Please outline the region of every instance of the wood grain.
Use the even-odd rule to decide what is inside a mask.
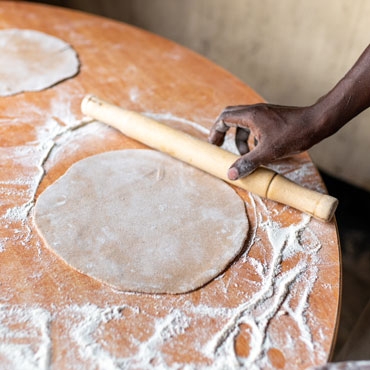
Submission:
[[[38,93],[26,93],[0,99],[0,148],[1,154],[0,190],[1,194],[0,213],[0,357],[1,361],[34,360],[39,367],[60,369],[105,368],[108,363],[112,368],[173,368],[174,364],[185,364],[198,369],[215,366],[300,369],[324,363],[328,360],[335,339],[340,293],[340,263],[339,244],[335,222],[323,223],[303,215],[299,212],[271,201],[265,201],[242,190],[236,190],[245,201],[251,227],[244,251],[222,275],[201,289],[185,295],[150,295],[119,292],[71,269],[43,243],[34,226],[32,210],[35,199],[46,187],[57,179],[75,162],[90,155],[116,149],[145,147],[100,123],[81,122],[80,103],[86,94],[91,93],[131,110],[146,114],[202,139],[223,107],[229,105],[261,102],[261,97],[250,88],[224,70],[198,55],[172,42],[124,24],[78,12],[28,3],[0,2],[0,28],[30,28],[56,36],[71,44],[80,56],[81,68],[77,76]],[[273,169],[310,188],[323,191],[324,187],[316,170],[306,153],[275,164]],[[4,349],[12,348],[14,356],[9,356]]]

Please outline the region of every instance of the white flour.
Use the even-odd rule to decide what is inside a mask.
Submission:
[[[179,117],[175,116],[170,113],[152,113],[146,112],[148,113],[144,113],[144,115],[160,122],[167,121],[172,121],[176,122],[181,123],[186,126],[192,127],[201,133],[207,135],[209,134],[209,130],[203,126],[195,122]]]
[[[19,369],[36,370],[44,370],[49,369],[51,357],[51,343],[50,330],[51,316],[49,311],[38,307],[28,307],[0,305],[0,357],[3,361],[0,361],[0,369],[8,370],[9,369],[15,370]]]
[[[258,197],[251,195],[246,206],[256,219],[245,251],[231,269],[215,280],[208,296],[199,293],[199,302],[192,301],[189,295],[150,297],[151,310],[140,304],[140,295],[135,295],[135,307],[129,303],[133,294],[119,293],[107,288],[106,303],[112,294],[120,298],[121,305],[108,304],[102,308],[92,303],[70,304],[46,307],[36,304],[24,304],[10,305],[6,303],[15,293],[5,289],[0,295],[0,337],[0,369],[49,369],[52,358],[57,362],[63,361],[61,355],[53,354],[53,342],[58,339],[58,346],[64,348],[70,369],[205,369],[249,369],[274,368],[269,358],[270,349],[278,349],[286,356],[287,364],[297,351],[315,364],[325,362],[327,351],[313,335],[312,330],[316,320],[309,308],[308,302],[319,276],[319,255],[322,245],[309,217],[302,215],[295,225],[284,226],[274,221],[279,212],[290,212],[286,207],[277,212],[273,205],[268,205]],[[98,123],[80,122],[71,112],[71,101],[77,99],[71,91],[58,94],[51,101],[51,112],[36,128],[33,137],[25,144],[1,148],[1,157],[19,167],[17,179],[8,173],[0,175],[0,193],[12,199],[12,207],[7,206],[6,200],[1,200],[0,218],[4,228],[12,230],[14,237],[3,237],[0,230],[0,256],[16,245],[26,248],[33,233],[30,226],[30,212],[34,204],[37,189],[45,174],[45,165],[57,151],[72,140],[86,136],[104,137],[105,127]],[[276,164],[274,169],[286,174],[293,180],[300,183],[316,172],[311,163],[303,163],[298,171],[293,165]],[[184,364],[174,361],[171,352],[184,351],[181,344],[190,339],[194,358],[199,359],[199,364]],[[168,114],[151,114],[151,118],[173,120],[196,129],[203,135],[209,131],[190,121]],[[248,335],[249,350],[239,354],[236,345],[242,335]],[[141,337],[135,336],[134,324],[141,320],[147,324]],[[286,321],[286,332],[282,336],[276,325],[278,320]],[[320,331],[321,339],[331,335],[324,326]],[[254,250],[264,250],[264,258],[256,258]],[[132,100],[139,99],[139,92],[132,89]],[[224,147],[235,148],[228,136]],[[117,341],[126,344],[118,352],[115,348]],[[32,279],[41,279],[43,271],[39,271]],[[10,121],[12,125],[22,124],[15,118]],[[37,107],[28,107],[38,116]],[[7,112],[8,116],[18,117],[14,112]],[[240,275],[246,278],[241,285]],[[158,315],[153,308],[158,307]]]
[[[258,369],[267,365],[266,354],[269,349],[275,347],[281,348],[295,346],[291,337],[281,338],[275,333],[269,333],[270,320],[275,316],[289,315],[297,325],[299,332],[299,338],[313,355],[324,361],[326,355],[313,340],[306,316],[307,301],[316,279],[316,269],[313,263],[317,258],[318,245],[312,245],[307,256],[292,269],[282,273],[281,268],[285,256],[292,256],[302,250],[302,244],[294,236],[307,229],[309,217],[305,216],[298,224],[283,228],[264,216],[259,226],[268,234],[272,254],[270,263],[263,263],[245,255],[242,257],[246,263],[250,261],[261,278],[258,291],[236,307],[226,308],[203,304],[196,305],[186,300],[182,308],[170,309],[165,317],[151,317],[155,325],[153,333],[146,340],[139,343],[133,340],[137,350],[127,357],[118,357],[109,351],[109,346],[98,335],[106,330],[106,324],[112,321],[118,322],[125,319],[126,311],[138,315],[145,309],[126,305],[101,308],[91,305],[74,305],[48,311],[38,307],[1,305],[0,328],[0,353],[11,361],[17,352],[16,362],[12,364],[14,369],[22,369],[21,364],[28,363],[33,364],[31,369],[45,369],[50,359],[51,346],[50,329],[55,325],[63,325],[65,336],[64,341],[66,346],[76,348],[67,356],[71,356],[70,369],[82,369],[94,366],[98,369],[172,369],[177,367],[168,365],[160,349],[170,341],[175,341],[188,330],[193,330],[197,320],[213,318],[225,324],[211,336],[207,335],[200,336],[196,349],[212,361],[212,365],[197,366],[188,364],[186,369],[234,369],[239,368]],[[250,352],[248,357],[238,357],[234,349],[241,323],[250,327]],[[304,279],[303,288],[300,292],[298,302],[291,304],[292,291],[301,288]],[[18,343],[17,338],[24,338],[27,342],[37,337],[37,345]],[[17,323],[28,323],[25,330],[22,324],[19,329]],[[274,336],[284,342],[277,345]],[[183,368],[183,364],[178,364],[178,368]],[[257,242],[251,239],[250,244]],[[32,337],[31,332],[37,333]]]

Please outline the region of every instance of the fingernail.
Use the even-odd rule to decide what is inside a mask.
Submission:
[[[235,167],[231,167],[228,171],[228,178],[231,180],[237,180],[239,176],[239,172],[238,171]]]

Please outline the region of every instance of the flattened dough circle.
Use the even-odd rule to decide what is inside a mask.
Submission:
[[[0,30],[0,49],[1,53],[0,62],[0,96],[7,96],[26,91],[39,91],[75,75],[79,69],[79,61],[76,53],[72,47],[67,43],[55,37],[35,30],[15,29]]]
[[[70,265],[79,271],[121,290],[149,293],[183,293],[199,288],[221,273],[240,252],[248,232],[248,223],[244,203],[231,187],[222,181],[162,153],[151,150],[124,150],[108,152],[89,157],[74,164],[66,173],[39,196],[35,208],[35,221],[38,229],[48,245]]]

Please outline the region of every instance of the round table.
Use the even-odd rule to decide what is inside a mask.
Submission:
[[[37,30],[57,37],[71,44],[78,54],[81,65],[78,75],[39,92],[28,92],[0,98],[1,124],[0,221],[0,364],[8,364],[8,368],[57,369],[231,369],[302,369],[327,362],[335,342],[340,296],[340,255],[336,224],[321,222],[287,206],[263,199],[240,189],[235,189],[245,202],[250,224],[246,245],[242,253],[224,273],[202,288],[190,293],[177,295],[151,295],[118,291],[71,268],[47,247],[35,229],[33,211],[35,200],[44,189],[55,181],[75,162],[90,155],[111,150],[145,147],[101,123],[84,120],[79,107],[82,99],[88,92],[121,106],[147,115],[205,140],[214,120],[225,106],[261,102],[262,98],[250,88],[226,71],[188,49],[150,33],[112,20],[51,6],[2,1],[0,5],[0,29],[17,28]],[[325,188],[307,152],[273,164],[274,170],[307,187],[324,192]],[[231,149],[232,136],[226,140]]]

